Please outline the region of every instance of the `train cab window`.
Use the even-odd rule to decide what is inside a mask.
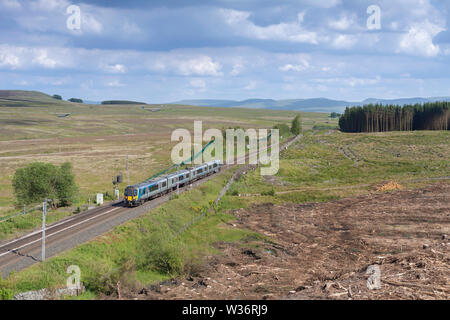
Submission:
[[[135,188],[133,195],[134,193],[134,196],[137,196],[137,190]]]

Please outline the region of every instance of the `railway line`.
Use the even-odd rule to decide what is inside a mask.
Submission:
[[[46,259],[59,253],[91,240],[107,232],[116,226],[147,213],[150,210],[169,200],[170,193],[147,202],[138,207],[132,208],[127,207],[124,201],[119,201],[103,206],[66,218],[46,227]],[[42,234],[42,230],[39,229],[21,237],[5,243],[0,243],[0,267],[2,275],[6,276],[13,271],[18,271],[30,266],[33,264],[41,261]],[[182,193],[190,189],[198,186],[213,178],[216,175],[212,175],[179,188],[179,192]],[[297,136],[283,145],[282,149],[291,144],[301,136]],[[228,169],[234,165],[224,165],[223,170]],[[249,153],[244,158],[246,159],[255,153]],[[267,150],[258,150],[261,152]]]

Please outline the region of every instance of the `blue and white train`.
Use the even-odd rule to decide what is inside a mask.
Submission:
[[[222,164],[221,160],[214,160],[194,167],[156,178],[152,180],[129,186],[125,190],[124,199],[127,206],[138,206],[142,204],[146,201],[150,200],[168,193],[174,190],[178,187],[182,187],[197,180],[201,179],[212,174],[217,173],[221,170]]]

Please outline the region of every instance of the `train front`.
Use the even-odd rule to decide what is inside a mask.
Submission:
[[[138,188],[134,186],[128,186],[125,190],[124,196],[125,204],[128,206],[136,206],[139,199],[138,198]]]

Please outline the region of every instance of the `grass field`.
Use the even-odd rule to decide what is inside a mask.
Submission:
[[[35,161],[48,162],[59,165],[67,161],[72,163],[80,191],[74,208],[60,209],[49,214],[50,222],[71,214],[77,206],[87,204],[89,197],[92,202],[98,192],[108,192],[112,194],[112,177],[122,172],[126,181],[126,157],[129,156],[130,183],[140,182],[172,164],[170,160],[171,146],[177,144],[170,141],[172,130],[179,128],[193,129],[194,120],[203,120],[203,131],[209,128],[219,129],[238,126],[244,128],[272,128],[275,124],[288,123],[296,116],[297,112],[196,107],[167,105],[163,107],[148,105],[143,110],[141,105],[87,105],[55,100],[43,94],[26,92],[14,92],[13,95],[0,94],[0,179],[0,217],[9,215],[19,210],[13,206],[15,201],[11,183],[15,170]],[[16,231],[25,231],[38,225],[39,214],[25,216],[0,225],[0,240],[13,237]],[[316,124],[335,126],[337,120],[329,120],[326,114],[304,113],[304,127],[311,128]],[[68,118],[58,118],[57,114],[72,113]],[[159,112],[151,112],[147,110],[156,107],[160,108]],[[119,186],[122,195],[126,183]]]

